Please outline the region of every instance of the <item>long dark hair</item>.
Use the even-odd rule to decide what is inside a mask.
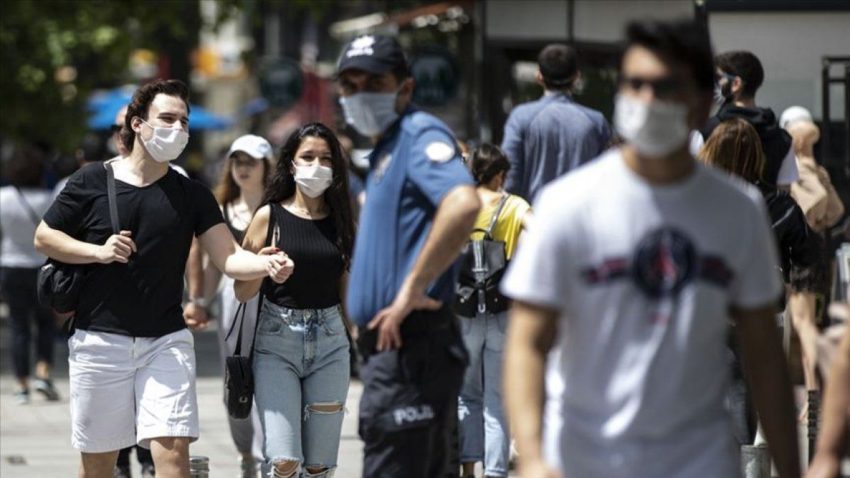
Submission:
[[[313,137],[323,139],[327,144],[331,153],[331,166],[333,170],[332,184],[323,194],[335,224],[337,233],[337,247],[341,252],[346,270],[350,265],[355,233],[348,182],[348,168],[338,140],[333,132],[322,123],[315,122],[303,126],[290,135],[282,149],[273,174],[270,178],[264,195],[263,204],[282,202],[295,194],[296,185],[292,171],[294,158],[297,151],[305,137]]]

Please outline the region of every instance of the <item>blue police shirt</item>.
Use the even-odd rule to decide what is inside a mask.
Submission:
[[[538,100],[517,106],[510,114],[505,126],[502,148],[511,163],[511,167],[507,174],[505,188],[509,192],[521,196],[531,203],[538,192],[547,183],[600,155],[608,146],[611,135],[610,127],[600,112],[578,104],[567,94],[560,92],[549,92]]]
[[[366,201],[360,218],[350,274],[347,298],[347,311],[352,321],[358,325],[365,325],[382,309],[390,305],[416,260],[431,228],[438,205],[446,194],[457,186],[473,184],[472,177],[464,165],[451,130],[441,121],[432,115],[409,108],[397,122],[386,131],[370,155],[370,169],[366,184]],[[454,295],[455,268],[451,267],[433,282],[427,291],[429,296],[447,303]]]

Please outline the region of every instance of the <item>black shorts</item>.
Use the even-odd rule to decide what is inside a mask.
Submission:
[[[446,476],[446,467],[449,460],[451,424],[457,418],[456,400],[461,387],[468,356],[462,340],[456,319],[447,307],[437,311],[417,311],[410,314],[401,325],[402,349],[375,352],[376,332],[361,328],[358,340],[358,347],[365,361],[360,373],[364,388],[360,403],[359,433],[365,444],[363,476],[370,478],[388,477],[429,478]]]

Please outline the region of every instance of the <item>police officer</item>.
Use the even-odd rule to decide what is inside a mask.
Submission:
[[[410,106],[414,85],[403,51],[395,38],[367,34],[347,43],[338,62],[337,77],[341,105],[347,122],[375,144],[370,159],[365,201],[356,242],[347,300],[347,311],[358,328],[358,346],[366,359],[361,373],[364,389],[360,404],[360,435],[364,442],[364,477],[444,477],[449,448],[449,425],[454,421],[455,405],[467,360],[456,320],[447,305],[453,295],[455,275],[452,265],[473,226],[480,204],[450,129],[440,120]]]

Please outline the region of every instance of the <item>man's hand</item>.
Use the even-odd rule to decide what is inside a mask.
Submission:
[[[521,454],[519,458],[518,468],[519,474],[521,478],[560,478],[560,474],[555,470],[550,467],[540,458],[532,459],[524,457]]]
[[[275,247],[265,247],[258,252],[258,255],[263,256],[268,258],[266,266],[269,277],[275,282],[279,284],[283,283],[291,276],[294,271],[294,262],[286,254]]]
[[[368,326],[369,330],[378,329],[377,351],[381,352],[402,346],[400,327],[405,318],[414,310],[437,310],[442,306],[442,302],[436,300],[426,295],[423,287],[414,287],[406,280],[392,304],[378,312]]]
[[[128,259],[131,254],[137,251],[137,247],[131,237],[131,231],[123,230],[118,234],[115,234],[109,237],[104,245],[98,247],[95,253],[96,262],[103,264],[108,264],[113,262],[128,263]]]
[[[184,310],[183,314],[186,325],[193,331],[201,331],[207,329],[209,320],[205,308],[194,302],[190,302],[182,309]]]

